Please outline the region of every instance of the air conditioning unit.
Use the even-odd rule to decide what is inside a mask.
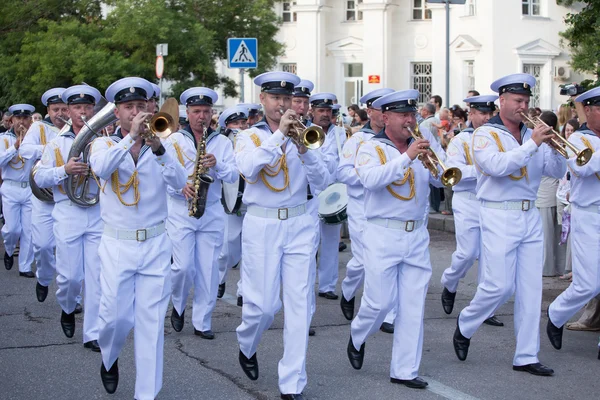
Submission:
[[[565,81],[566,80],[570,78],[571,72],[570,68],[567,66],[556,66],[554,76],[555,80]]]

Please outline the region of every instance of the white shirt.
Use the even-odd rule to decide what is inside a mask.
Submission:
[[[44,147],[59,134],[59,129],[47,120],[33,122],[21,144],[20,149],[23,158],[37,160],[41,159]],[[42,143],[41,136],[43,131],[45,138],[45,143]]]
[[[477,177],[477,171],[475,166],[471,163],[471,165],[467,164],[467,156],[468,154],[472,162],[473,158],[471,147],[473,131],[475,131],[471,128],[467,128],[454,137],[450,142],[447,149],[446,165],[448,168],[453,167],[459,168],[462,174],[461,180],[452,188],[454,192],[466,191],[474,194],[476,193]]]
[[[536,207],[541,208],[556,207],[557,190],[558,188],[559,180],[551,177],[546,176],[542,176],[535,203]]]
[[[586,148],[582,140],[582,136],[590,143],[594,150],[593,155],[588,163],[583,166],[578,166],[574,156],[568,159],[568,166],[571,172],[571,183],[570,202],[580,207],[596,206],[600,206],[600,180],[598,176],[600,173],[600,138],[595,134],[591,130],[587,129],[587,125],[583,125],[580,130],[573,133],[568,140],[579,149]]]
[[[2,179],[20,182],[29,182],[29,178],[31,169],[36,160],[32,159],[25,159],[22,154],[22,146],[17,150],[14,145],[16,143],[17,137],[11,127],[11,130],[5,132],[0,135],[0,168],[2,171]]]
[[[183,166],[178,162],[176,152],[171,143],[167,141],[163,144],[166,152],[161,156],[154,155],[150,147],[145,145],[141,148],[136,165],[130,152],[135,141],[128,135],[122,138],[120,127],[112,137],[100,137],[93,142],[90,159],[90,165],[95,174],[99,177],[104,188],[100,194],[101,215],[105,224],[111,227],[119,229],[142,229],[156,226],[167,218],[167,185],[177,188],[183,188],[186,182],[187,174]],[[139,202],[133,206],[126,206],[118,199],[111,182],[111,176],[116,170],[118,174],[118,179],[121,184],[126,183],[137,171],[139,184]],[[126,193],[122,194],[123,201],[130,204],[134,202],[134,189],[133,184]]]
[[[299,154],[295,145],[279,130],[272,133],[268,125],[264,120],[250,128],[239,133],[236,138],[235,157],[238,170],[245,178],[247,182],[243,197],[243,203],[249,206],[253,205],[270,208],[282,208],[298,206],[307,202],[307,186],[309,183],[312,191],[322,191],[328,186],[331,176],[323,159],[321,151],[315,150],[309,150],[304,154]],[[284,143],[289,180],[289,186],[282,191],[276,192],[268,188],[264,183],[259,173],[266,165],[274,166],[282,159]],[[266,181],[274,188],[279,189],[284,188],[284,174],[281,170],[276,177],[265,176]],[[255,144],[253,137],[261,141],[259,145]]]
[[[340,153],[347,139],[346,133],[344,127],[339,127],[334,124],[330,124],[326,133],[325,141],[323,145],[320,149],[323,155],[323,158],[326,164],[332,179],[329,183],[331,184],[337,181],[337,171],[340,160]]]
[[[359,148],[363,143],[372,138],[374,135],[373,130],[370,129],[366,130],[361,130],[355,133],[348,139],[344,145],[341,158],[337,172],[338,181],[347,185],[347,191],[349,196],[356,200],[362,201],[364,197],[364,189],[357,171],[355,164],[356,156]]]
[[[542,175],[546,175],[558,179],[562,177],[566,171],[566,159],[543,142],[539,148],[531,138],[532,130],[523,125],[521,129],[522,145],[520,145],[514,137],[502,123],[501,118],[498,116],[493,118],[486,124],[476,130],[473,135],[473,145],[474,161],[478,167],[477,190],[477,199],[496,202],[525,200],[534,201],[537,197],[537,193]],[[527,175],[520,180],[513,180],[509,175],[517,176],[521,175],[520,168],[527,167]],[[492,132],[496,133],[505,151],[501,152],[493,136]]]

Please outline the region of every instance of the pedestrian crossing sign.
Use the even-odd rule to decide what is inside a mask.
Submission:
[[[228,51],[228,68],[243,68],[248,69],[253,68],[257,68],[258,62],[258,55],[257,50],[258,46],[257,42],[257,38],[229,38],[227,43]]]

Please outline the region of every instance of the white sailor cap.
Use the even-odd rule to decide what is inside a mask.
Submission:
[[[17,104],[10,106],[8,110],[10,114],[14,116],[18,116],[27,117],[32,115],[32,114],[35,110],[34,106],[27,104]]]
[[[481,95],[479,96],[474,96],[464,99],[463,102],[468,103],[469,107],[485,112],[491,112],[495,111],[495,101],[500,97],[496,95]]]
[[[537,80],[532,75],[524,73],[518,73],[505,76],[495,81],[491,85],[491,90],[497,93],[501,94],[505,93],[522,94],[530,96],[531,94],[531,88],[535,86]]]
[[[149,83],[152,85],[153,90],[153,94],[148,96],[150,97],[148,98],[152,98],[159,99],[160,97],[161,91],[159,86],[152,82]]]
[[[216,102],[218,98],[218,94],[214,90],[204,87],[193,87],[186,90],[181,94],[180,99],[180,103],[189,106],[212,106]]]
[[[332,115],[335,116],[339,114],[341,107],[341,105],[339,104],[333,104],[332,107]]]
[[[317,93],[310,96],[309,101],[313,108],[332,108],[333,105],[337,98],[335,94],[326,92]]]
[[[41,100],[44,105],[47,106],[51,104],[59,103],[63,103],[62,97],[61,96],[65,89],[66,88],[58,87],[57,88],[53,88],[48,90],[42,95]]]
[[[596,87],[585,92],[576,98],[575,101],[581,103],[585,106],[592,106],[596,105],[596,106],[600,105],[600,87]]]
[[[294,91],[293,96],[296,97],[310,97],[311,93],[314,88],[314,83],[308,80],[301,80],[299,84],[294,87]]]
[[[107,89],[105,93],[107,101],[117,104],[137,100],[147,101],[152,96],[153,92],[152,84],[144,78],[136,77],[127,77],[118,80],[111,84]]]
[[[248,111],[246,107],[235,106],[237,107],[232,107],[225,110],[219,117],[218,123],[221,127],[226,128],[227,124],[239,120],[248,120]]]
[[[179,120],[180,124],[187,122],[187,114],[186,110],[179,110]]]
[[[369,108],[372,108],[372,105],[374,101],[383,96],[394,92],[394,90],[389,88],[379,88],[381,89],[376,89],[364,95],[359,99],[361,103],[366,105],[368,109]]]
[[[381,109],[383,113],[387,111],[398,112],[414,112],[416,111],[419,93],[416,89],[410,89],[409,90],[397,91],[383,96],[373,102],[372,107],[377,109]]]
[[[61,97],[64,103],[69,105],[72,104],[95,104],[100,101],[101,97],[101,93],[95,88],[91,86],[87,85],[76,85],[68,88],[64,90]]]
[[[261,92],[276,94],[290,95],[294,92],[294,87],[300,83],[300,78],[294,74],[286,72],[275,71],[273,72],[266,72],[259,75],[254,79],[254,83],[261,88]]]
[[[255,103],[241,103],[236,106],[245,107],[248,111],[248,116],[256,116],[262,107],[261,104]]]

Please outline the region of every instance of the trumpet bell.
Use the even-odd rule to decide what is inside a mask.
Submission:
[[[325,139],[325,134],[322,128],[314,125],[312,125],[304,130],[302,133],[302,142],[305,147],[311,150],[317,149],[321,147],[324,143]]]
[[[452,167],[445,170],[444,171],[441,177],[441,181],[443,185],[448,187],[452,187],[459,183],[462,177],[462,174],[459,168]]]
[[[576,162],[578,166],[582,166],[588,163],[593,155],[593,151],[588,148],[586,148],[577,153],[576,158]]]

